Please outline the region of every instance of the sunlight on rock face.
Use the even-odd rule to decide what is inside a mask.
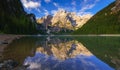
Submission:
[[[42,46],[36,49],[36,52],[40,52],[47,55],[52,55],[56,57],[57,59],[64,60],[68,58],[72,58],[76,56],[82,54],[80,55],[84,55],[89,56],[93,54],[88,50],[87,49],[87,48],[82,45],[82,44],[77,41],[73,41],[75,40],[67,42],[55,44],[47,44],[50,46],[46,46],[44,47]],[[46,50],[45,50],[45,47],[47,48],[51,48]]]
[[[116,0],[115,5],[115,6],[111,9],[113,13],[116,13],[120,11],[120,0]]]

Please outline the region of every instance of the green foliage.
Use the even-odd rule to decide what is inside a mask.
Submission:
[[[80,28],[73,33],[74,34],[119,34],[120,32],[120,20],[119,22],[120,18],[119,20],[120,14],[120,12],[116,13],[112,13],[111,10],[111,9],[114,5],[114,3],[111,4],[107,7],[102,10],[95,15],[84,25],[82,25],[84,26]]]
[[[0,24],[1,28],[0,27],[1,31],[1,32],[5,33],[14,34],[31,34],[36,32],[36,30],[35,23],[32,23],[30,19],[23,15],[18,18],[13,16],[6,16],[8,17],[4,16],[6,17],[4,18],[2,23]]]
[[[24,15],[28,13],[24,12],[24,10],[20,1],[18,0],[12,0],[8,2],[5,0],[3,1],[1,1],[0,4],[0,33],[15,34],[32,34],[36,33],[36,28],[35,23],[32,22],[29,16]]]

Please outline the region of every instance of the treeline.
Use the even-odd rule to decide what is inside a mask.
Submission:
[[[20,1],[21,0],[3,0],[5,1],[0,1],[0,33],[15,34],[32,34],[36,33],[36,24],[35,19],[34,19],[34,23],[31,18],[34,18],[36,17],[32,15],[31,16],[27,14],[24,10]]]

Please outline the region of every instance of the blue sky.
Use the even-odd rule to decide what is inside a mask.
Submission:
[[[39,18],[49,14],[54,15],[52,14],[56,13],[56,11],[63,9],[70,12],[77,12],[75,13],[79,16],[82,16],[88,14],[94,15],[96,13],[111,3],[115,1],[116,0],[21,0],[22,3],[24,8],[27,13],[34,13],[37,18]]]

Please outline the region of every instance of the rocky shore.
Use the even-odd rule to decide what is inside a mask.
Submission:
[[[5,34],[0,34],[0,56],[3,54],[1,54],[7,46],[9,44],[13,41],[13,40],[18,39],[24,36],[22,35],[11,35],[7,34],[9,35]]]
[[[18,65],[20,64],[16,61],[11,59],[6,60],[2,60],[2,53],[3,53],[5,48],[11,43],[14,41],[12,40],[19,39],[24,36],[26,35],[18,35],[4,34],[0,34],[0,70],[26,70],[26,69],[28,65]]]

